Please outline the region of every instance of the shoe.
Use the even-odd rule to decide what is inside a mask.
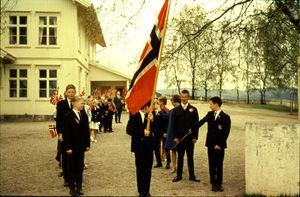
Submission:
[[[211,191],[216,192],[218,191],[218,189],[216,185],[212,185],[212,187]]]
[[[168,162],[166,165],[166,169],[170,169],[170,164]]]
[[[217,187],[217,191],[219,192],[223,192],[224,191],[224,187],[223,189],[222,185],[218,186]]]
[[[83,194],[82,189],[78,188],[76,188],[76,192],[80,195],[84,195],[84,192]]]
[[[72,196],[76,196],[76,197],[81,195],[74,189],[70,189],[70,195]]]
[[[181,178],[183,177],[180,177],[176,176],[172,181],[173,182],[177,182],[183,179]]]
[[[68,187],[69,186],[69,182],[68,181],[64,181],[64,187]]]
[[[190,177],[189,180],[191,181],[200,182],[200,179],[194,176],[195,177]]]
[[[161,162],[160,164],[157,164],[153,167],[155,168],[162,167],[162,166]]]

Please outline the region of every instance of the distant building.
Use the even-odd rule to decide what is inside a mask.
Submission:
[[[1,45],[0,88],[1,106],[0,104],[1,119],[11,116],[28,115],[32,117],[39,116],[46,116],[52,114],[51,108],[49,100],[52,95],[53,90],[58,89],[60,95],[63,95],[66,85],[71,83],[76,85],[78,95],[83,91],[88,95],[93,94],[97,92],[99,96],[116,89],[124,93],[129,85],[130,77],[100,65],[96,63],[96,43],[105,48],[106,45],[100,25],[98,21],[96,11],[89,0],[53,0],[49,1],[31,0],[17,0],[14,6],[8,7],[3,15],[1,12],[1,31],[3,26],[5,29],[1,33]],[[8,0],[1,0],[2,5]]]

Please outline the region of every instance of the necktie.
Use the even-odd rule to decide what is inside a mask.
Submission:
[[[214,114],[214,118],[216,121],[217,115],[217,111],[215,111]]]
[[[79,111],[78,113],[78,115],[79,121],[81,119],[81,115]]]

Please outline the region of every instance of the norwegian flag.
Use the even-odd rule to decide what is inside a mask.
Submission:
[[[50,125],[48,126],[49,128],[50,136],[53,138],[57,136],[56,126],[54,125]]]
[[[165,0],[165,2],[161,9],[159,14],[158,19],[151,32],[150,37],[143,51],[139,61],[139,66],[133,77],[128,91],[125,100],[129,111],[134,114],[144,105],[149,101],[150,101],[155,87],[156,77],[158,70],[158,60],[163,33],[166,29],[166,24],[167,12],[169,5],[169,0]]]

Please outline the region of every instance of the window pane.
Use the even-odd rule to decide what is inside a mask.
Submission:
[[[49,17],[49,24],[52,25],[57,25],[57,17]]]
[[[27,44],[27,36],[20,36],[20,44]]]
[[[9,30],[9,34],[10,36],[15,35],[17,35],[17,28],[15,27],[10,27]]]
[[[40,70],[40,75],[39,73],[40,78],[46,78],[47,76],[47,70]]]
[[[27,27],[20,27],[20,35],[27,35]]]
[[[49,35],[55,37],[56,37],[56,28],[49,28]]]
[[[27,24],[27,16],[20,16],[19,20],[20,18],[20,24]]]
[[[57,81],[55,80],[49,80],[49,88],[51,89],[55,89],[57,86]]]
[[[40,83],[39,87],[41,89],[46,89],[47,88],[47,84],[45,80],[42,80],[38,82]]]
[[[20,97],[27,97],[27,89],[20,89]]]
[[[10,89],[10,97],[17,97],[17,93],[16,89]]]
[[[40,97],[47,97],[46,94],[46,90],[44,89],[40,89],[39,93]]]
[[[10,83],[10,89],[14,89],[17,88],[17,81],[15,80],[11,80],[9,81]]]
[[[42,16],[40,17],[39,18],[39,25],[46,25],[47,23],[47,17],[43,16]]]
[[[15,16],[10,16],[9,19],[9,24],[17,24],[17,17]]]
[[[56,78],[57,76],[57,70],[49,70],[49,77],[52,78]]]
[[[10,27],[9,30],[9,44],[16,44],[17,42],[17,28],[15,27]]]
[[[20,69],[19,72],[19,76],[25,78],[27,78],[27,70],[25,69]]]
[[[15,44],[17,43],[17,36],[10,36],[9,40],[9,44],[12,44],[10,45]]]
[[[56,45],[57,44],[56,37],[50,37],[49,40],[50,38],[49,43],[51,45]]]
[[[20,89],[27,89],[27,80],[20,80]]]
[[[39,44],[43,44],[43,45],[47,44],[46,39],[47,41],[47,29],[45,28],[39,28]]]
[[[15,69],[10,69],[10,77],[13,78],[17,77],[17,70]]]

